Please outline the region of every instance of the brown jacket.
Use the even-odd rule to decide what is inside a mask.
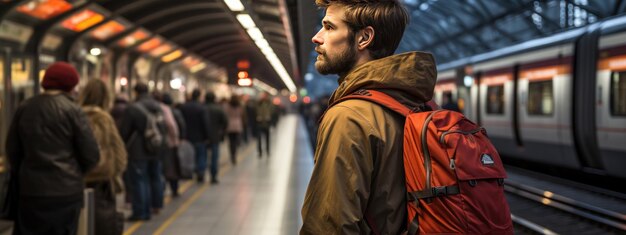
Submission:
[[[109,180],[113,183],[114,191],[119,194],[123,189],[123,184],[121,184],[121,174],[125,171],[127,163],[127,153],[123,142],[119,134],[117,127],[110,114],[95,106],[86,106],[82,108],[88,117],[89,123],[99,147],[100,153],[100,160],[95,168],[88,172],[84,179],[87,182],[105,181]]]
[[[403,149],[403,133],[404,117],[369,101],[351,99],[336,104],[327,111],[320,124],[315,155],[315,167],[305,197],[304,205],[302,210],[303,224],[300,234],[372,234],[374,229],[377,234],[398,234],[405,230],[407,220],[404,171],[402,155]],[[360,89],[373,89],[385,92],[412,108],[431,99],[436,79],[436,66],[431,54],[416,52],[411,52],[378,59],[361,65],[339,80],[340,84],[331,97],[329,104]]]

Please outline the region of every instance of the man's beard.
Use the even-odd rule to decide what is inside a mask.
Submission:
[[[323,57],[322,61],[318,60],[315,64],[316,69],[319,73],[324,75],[333,74],[342,74],[347,72],[352,69],[356,62],[356,50],[351,44],[347,49],[343,51],[335,58],[331,60],[327,55],[324,50],[319,55]]]

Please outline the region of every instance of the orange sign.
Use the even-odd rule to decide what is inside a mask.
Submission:
[[[139,29],[137,30],[131,34],[125,37],[121,40],[118,43],[118,45],[125,47],[129,47],[134,45],[139,41],[146,39],[148,37],[148,33],[143,30]]]
[[[83,10],[83,11],[73,15],[68,19],[64,20],[61,25],[68,29],[76,32],[80,32],[100,22],[104,19],[104,16],[100,14],[90,10]]]
[[[182,56],[182,54],[183,54],[181,50],[177,50],[175,51],[170,53],[162,57],[161,59],[164,63],[168,63]]]
[[[171,45],[166,43],[151,51],[150,54],[155,57],[161,56],[162,55],[166,53],[171,51],[172,50],[172,46]]]
[[[42,20],[46,20],[58,15],[71,9],[73,6],[69,3],[64,0],[32,0],[24,4],[23,4],[17,8],[17,11],[31,16]]]
[[[113,20],[111,20],[105,24],[95,29],[91,34],[91,36],[99,40],[103,41],[109,38],[115,34],[117,34],[125,30],[126,27],[118,22]]]
[[[160,45],[161,45],[161,40],[158,38],[153,38],[141,44],[138,48],[138,50],[145,53],[149,51],[150,50],[154,49]]]
[[[619,55],[621,56],[616,56],[600,60],[598,66],[599,70],[623,71],[626,70],[626,55]]]
[[[248,78],[248,73],[245,71],[242,71],[238,72],[238,78],[242,79],[244,78]]]
[[[201,61],[191,56],[189,56],[182,60],[183,65],[188,68],[190,69],[201,62]]]
[[[240,69],[247,69],[251,66],[250,65],[249,61],[245,60],[241,60],[237,62],[237,68]]]

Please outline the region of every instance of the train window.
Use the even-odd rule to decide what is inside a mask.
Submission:
[[[554,103],[553,84],[552,80],[547,81],[529,82],[528,89],[528,95],[527,110],[529,115],[552,115],[554,110]]]
[[[497,85],[495,86],[491,86],[487,87],[487,98],[486,102],[487,106],[487,110],[486,110],[488,114],[504,114],[504,85]]]
[[[611,114],[615,116],[626,116],[626,70],[621,72],[613,72],[611,78],[612,76],[611,87]]]

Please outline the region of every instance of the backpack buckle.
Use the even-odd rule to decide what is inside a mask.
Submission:
[[[447,187],[443,186],[439,186],[441,187],[435,187],[431,188],[433,197],[438,197],[447,195]]]

